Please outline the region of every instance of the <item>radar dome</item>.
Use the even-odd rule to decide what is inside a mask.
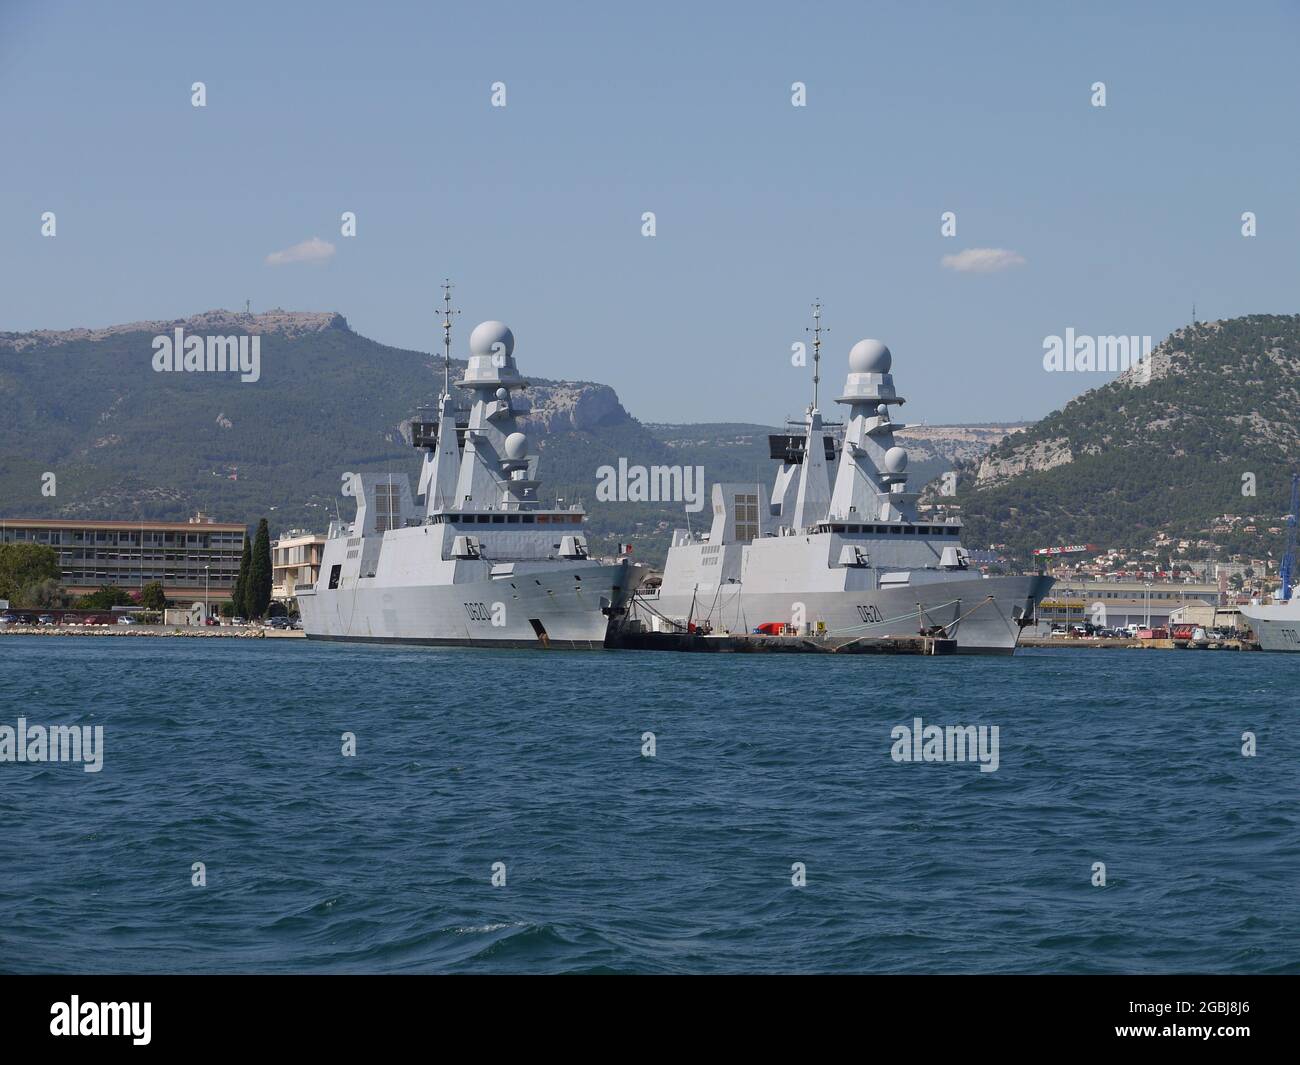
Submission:
[[[526,455],[528,444],[527,436],[520,432],[515,432],[506,437],[504,444],[506,455],[510,460],[520,460]]]
[[[906,470],[908,462],[908,452],[903,447],[895,446],[887,450],[884,457],[884,464],[887,471],[892,474],[901,474]]]
[[[509,401],[509,393],[507,389],[503,387],[501,387],[496,390],[495,396],[498,401],[505,403]]]
[[[486,321],[475,327],[470,336],[470,346],[471,356],[492,356],[499,352],[505,357],[509,357],[513,354],[514,338],[512,332],[505,324],[498,321]],[[496,345],[503,345],[499,349]]]
[[[851,373],[889,373],[892,359],[890,351],[883,343],[873,339],[865,339],[856,343],[851,349],[849,355],[849,365]]]

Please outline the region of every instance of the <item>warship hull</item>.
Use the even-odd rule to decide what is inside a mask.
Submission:
[[[956,653],[1012,654],[1021,633],[1021,620],[1032,617],[1038,603],[1052,585],[1052,578],[1030,575],[935,581],[904,588],[767,593],[746,592],[738,585],[726,585],[716,591],[638,599],[633,615],[646,624],[656,614],[677,622],[707,623],[713,630],[747,633],[766,623],[793,623],[798,630],[835,637],[881,638],[911,636],[940,626],[956,643]]]
[[[1250,606],[1241,608],[1241,615],[1247,619],[1260,645],[1261,651],[1300,652],[1300,599],[1287,602],[1269,606]]]
[[[300,592],[298,601],[306,637],[317,640],[428,645],[580,649],[602,649],[610,617],[625,600],[630,578],[626,564],[592,564],[563,568],[548,567],[535,573],[521,569],[509,579],[490,579],[451,584],[359,587]]]

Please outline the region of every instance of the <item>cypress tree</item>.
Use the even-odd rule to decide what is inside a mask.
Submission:
[[[244,540],[242,557],[237,578],[232,593],[232,602],[235,616],[250,617],[247,601],[247,594],[250,584],[250,573],[252,565],[251,541],[246,531]]]
[[[266,616],[270,605],[273,585],[272,565],[269,532],[267,521],[264,517],[259,523],[253,548],[250,572],[250,582],[247,594],[250,617],[255,616],[261,618]]]

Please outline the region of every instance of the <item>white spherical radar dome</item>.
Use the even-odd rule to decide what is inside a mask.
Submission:
[[[526,435],[520,432],[515,432],[506,437],[504,445],[507,458],[511,460],[520,460],[527,454],[528,442]]]
[[[908,452],[903,447],[895,446],[887,450],[884,457],[884,464],[887,472],[894,474],[901,474],[906,470],[908,463]]]
[[[512,332],[505,324],[498,321],[486,321],[475,327],[470,336],[470,346],[471,356],[491,356],[499,352],[506,357],[510,357],[513,353],[514,339]]]
[[[864,338],[851,347],[849,355],[850,373],[888,373],[891,367],[892,357],[888,348],[878,340]]]

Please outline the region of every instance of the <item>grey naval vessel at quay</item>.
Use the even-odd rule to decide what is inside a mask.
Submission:
[[[605,563],[588,557],[582,507],[546,507],[539,499],[538,461],[516,419],[531,410],[514,357],[514,336],[502,322],[483,322],[472,331],[467,371],[454,387],[469,396],[467,411],[460,408],[451,383],[451,312],[449,286],[444,286],[445,377],[434,418],[413,422],[411,443],[424,454],[415,503],[408,475],[360,474],[352,480],[357,506],[354,521],[330,523],[316,586],[297,590],[305,635],[313,639],[427,644],[583,648],[602,648],[610,620],[624,610],[633,577],[629,562]]]
[[[848,408],[842,427],[823,422],[817,396],[820,356],[820,308],[815,307],[813,399],[801,423],[791,423],[791,432],[770,437],[770,456],[780,463],[770,494],[760,483],[712,485],[712,526],[707,532],[675,530],[658,589],[639,592],[624,624],[623,646],[665,646],[653,633],[690,634],[694,643],[679,649],[705,649],[709,633],[766,633],[804,636],[807,650],[825,642],[840,649],[897,638],[934,637],[958,653],[1011,653],[1053,580],[1043,575],[985,576],[971,566],[958,519],[933,520],[918,516],[917,493],[907,492],[908,453],[894,439],[905,424],[894,420],[890,410],[905,403],[895,390],[888,347],[876,340],[861,340],[849,351],[847,383],[836,401]]]
[[[1294,581],[1298,530],[1300,526],[1300,474],[1293,474],[1291,484],[1291,505],[1287,520],[1287,541],[1280,567],[1280,585],[1274,592],[1269,603],[1264,604],[1256,601],[1240,608],[1241,616],[1246,619],[1258,642],[1261,650],[1300,653],[1300,598],[1294,594]]]

